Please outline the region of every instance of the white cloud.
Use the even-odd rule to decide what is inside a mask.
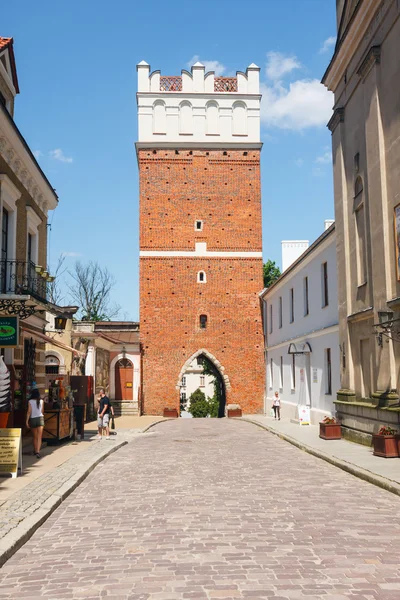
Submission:
[[[327,53],[327,52],[331,50],[331,48],[335,45],[336,41],[336,37],[334,36],[330,36],[332,37],[328,37],[323,43],[318,53],[321,54]]]
[[[328,121],[331,113],[333,102],[333,95],[316,79],[311,80],[297,80],[286,86],[280,82],[276,82],[271,86],[262,83],[260,87],[263,95],[261,107],[261,119],[263,124],[268,127],[275,127],[283,129],[301,131],[307,128],[324,126]]]
[[[323,155],[318,156],[315,160],[316,163],[323,164],[328,164],[332,163],[332,153],[330,150],[326,150]]]
[[[72,163],[74,158],[65,156],[62,150],[63,149],[58,148],[58,149],[51,150],[49,153],[52,158],[59,161],[66,163]]]
[[[191,60],[187,64],[189,69],[197,62],[201,62],[205,67],[205,72],[214,71],[216,76],[220,76],[224,74],[227,68],[217,60],[200,60],[199,55],[194,55]]]
[[[296,166],[300,167],[304,164],[304,160],[301,158],[299,158],[294,161]]]
[[[36,150],[32,152],[32,153],[36,159],[37,161],[43,154],[40,150]]]
[[[279,52],[270,51],[267,54],[266,73],[268,78],[274,81],[280,80],[283,76],[288,74],[292,72],[293,70],[301,68],[301,64],[298,60],[296,56],[287,56]]]

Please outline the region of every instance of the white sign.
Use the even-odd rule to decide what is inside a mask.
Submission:
[[[298,416],[300,424],[301,425],[309,425],[310,423],[310,407],[308,406],[302,405],[298,405]]]
[[[0,429],[0,474],[7,473],[11,474],[13,478],[17,478],[18,470],[20,470],[22,474],[22,452],[21,433],[21,429],[17,428],[10,428],[8,429]]]
[[[317,368],[313,368],[313,383],[318,383],[318,370]]]

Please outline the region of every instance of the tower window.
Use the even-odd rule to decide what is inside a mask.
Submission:
[[[200,314],[200,327],[201,329],[205,329],[207,326],[207,315],[202,314],[201,316]]]
[[[206,275],[204,271],[199,271],[197,275],[197,282],[205,283],[206,281]]]
[[[203,229],[203,221],[199,220],[198,219],[195,223],[195,230],[198,231],[202,231]]]

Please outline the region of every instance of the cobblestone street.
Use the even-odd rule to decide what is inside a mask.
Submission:
[[[159,424],[106,459],[88,477],[63,503],[34,535],[0,570],[0,598],[45,598],[59,600],[70,598],[103,598],[141,600],[220,599],[244,598],[354,600],[394,600],[400,598],[400,500],[396,496],[358,479],[296,448],[250,423],[225,419],[181,420]]]

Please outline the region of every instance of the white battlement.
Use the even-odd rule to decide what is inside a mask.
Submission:
[[[229,144],[244,146],[256,144],[260,145],[260,102],[259,67],[252,63],[244,73],[238,71],[235,77],[217,77],[214,72],[205,73],[205,66],[198,62],[192,66],[191,71],[182,70],[180,76],[163,76],[160,71],[150,72],[150,65],[143,61],[137,65],[138,77],[138,91],[137,95],[139,130],[139,144],[146,143],[181,145],[195,144],[219,146]]]

